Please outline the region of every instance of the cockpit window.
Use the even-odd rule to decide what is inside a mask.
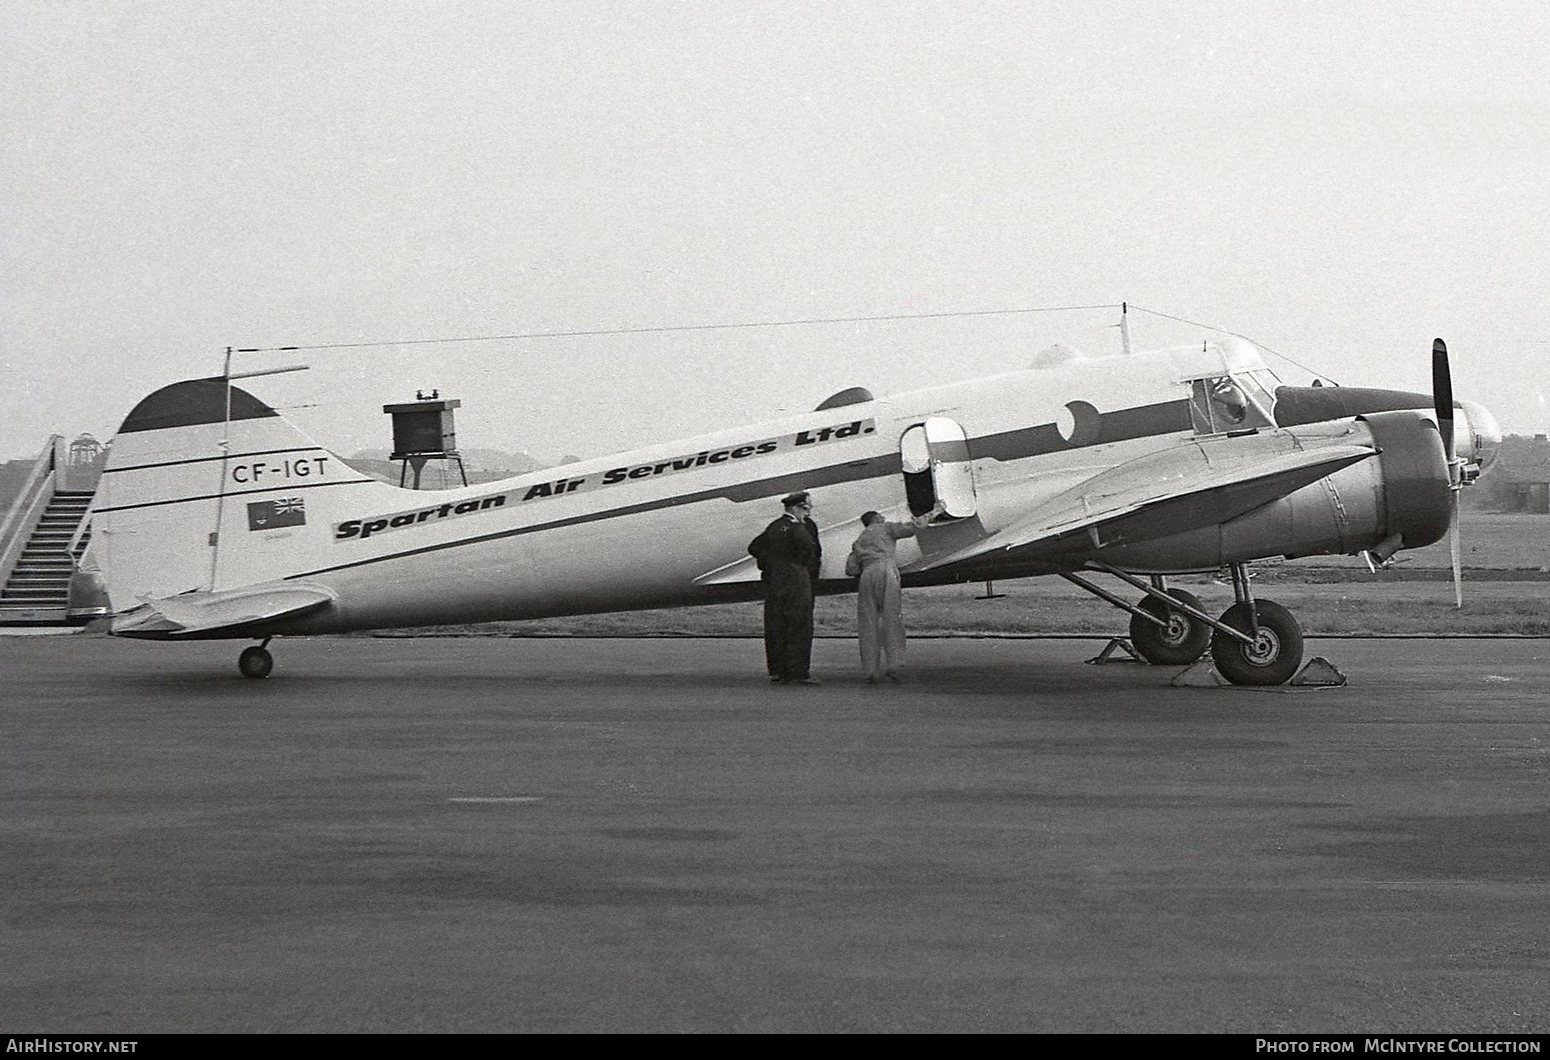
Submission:
[[[1191,413],[1194,430],[1199,434],[1212,434],[1255,429],[1273,425],[1271,410],[1273,399],[1252,375],[1247,373],[1240,375],[1227,374],[1192,381]]]
[[[1234,380],[1241,386],[1245,394],[1264,416],[1269,424],[1274,424],[1274,392],[1281,382],[1267,369],[1260,369],[1233,376]]]
[[[1222,378],[1211,381],[1209,388],[1210,399],[1219,418],[1232,426],[1242,424],[1248,412],[1248,403],[1241,389],[1229,378]]]

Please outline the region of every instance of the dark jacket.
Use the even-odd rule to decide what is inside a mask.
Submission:
[[[783,588],[806,571],[810,584],[817,581],[821,558],[821,546],[816,525],[809,519],[797,521],[784,514],[769,524],[763,532],[750,543],[748,550],[756,559],[764,581],[774,590]]]

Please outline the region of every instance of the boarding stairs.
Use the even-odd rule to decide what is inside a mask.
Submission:
[[[54,494],[20,554],[16,565],[0,591],[0,623],[65,624],[68,618],[70,579],[89,539],[89,527],[83,533],[73,552],[71,547],[92,499],[92,492],[60,492]]]
[[[67,448],[58,436],[50,439],[8,514],[0,525],[0,626],[63,626],[82,622],[93,616],[71,613],[70,582],[90,541],[88,514],[102,460],[101,448],[92,440],[88,446],[79,439]]]

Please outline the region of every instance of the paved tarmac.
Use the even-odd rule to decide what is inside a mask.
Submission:
[[[820,688],[769,687],[756,640],[327,639],[276,641],[276,676],[261,682],[235,675],[236,643],[164,645],[82,636],[0,639],[0,1032],[549,1031],[1144,1031],[1501,1033],[1550,1030],[1550,923],[1545,900],[1550,827],[1550,641],[1310,640],[1352,678],[1344,689],[1171,688],[1172,668],[1081,665],[1101,644],[1075,640],[916,641],[909,685],[872,688],[855,676],[853,641],[819,642]]]

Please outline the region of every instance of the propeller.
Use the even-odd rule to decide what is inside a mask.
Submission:
[[[1447,351],[1444,339],[1436,338],[1433,345],[1432,360],[1432,375],[1434,404],[1448,468],[1450,488],[1449,533],[1450,556],[1457,608],[1463,607],[1461,546],[1459,515],[1459,490],[1462,485],[1462,464],[1456,457],[1453,392]]]

